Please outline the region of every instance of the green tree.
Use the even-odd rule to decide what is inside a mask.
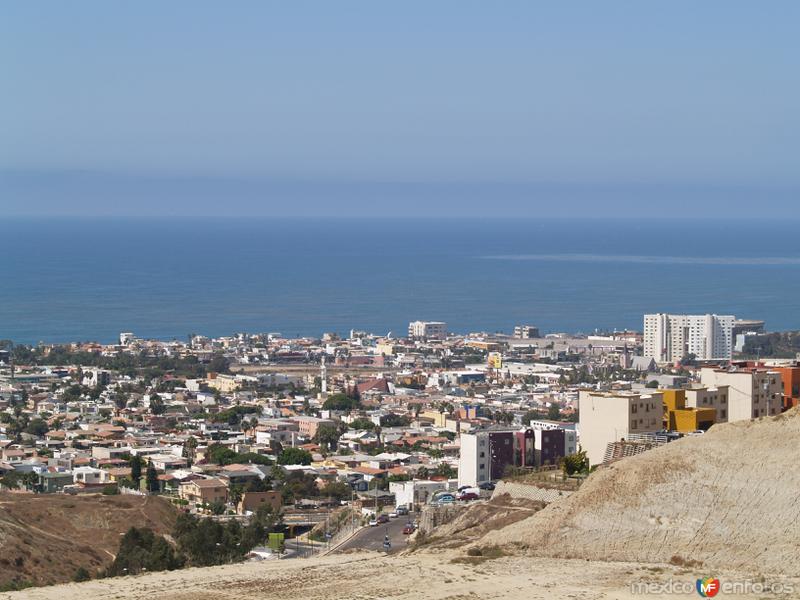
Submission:
[[[376,425],[369,419],[363,417],[359,417],[350,422],[349,427],[355,430],[362,430],[371,431],[375,429]]]
[[[26,425],[25,431],[30,434],[39,437],[43,437],[49,430],[47,422],[40,418],[34,418]]]
[[[284,448],[278,457],[278,464],[283,465],[310,465],[312,461],[312,455],[306,450],[294,447]]]
[[[135,455],[130,457],[129,463],[131,470],[131,480],[138,486],[142,476],[142,472],[143,460],[139,455]]]
[[[398,415],[393,413],[389,413],[389,414],[382,416],[380,420],[381,427],[404,427],[410,425],[411,419],[406,415]]]
[[[561,408],[558,402],[552,402],[548,408],[548,419],[556,421],[560,420],[561,416]]]
[[[189,436],[184,443],[182,451],[182,456],[186,458],[190,466],[194,462],[196,454],[196,449],[198,444],[197,439],[193,436]]]
[[[339,429],[334,424],[322,423],[317,429],[314,439],[318,444],[325,447],[329,450],[332,450],[336,448],[339,439],[341,435]]]
[[[155,415],[160,415],[164,413],[166,409],[163,399],[156,393],[152,393],[150,396],[150,411]]]
[[[579,449],[579,451],[573,454],[566,456],[562,459],[562,469],[565,475],[570,476],[579,473],[588,473],[590,465],[586,450]]]
[[[330,481],[322,490],[322,495],[339,501],[351,498],[352,488],[347,484],[340,481]]]
[[[157,478],[158,474],[151,460],[148,463],[146,474],[146,487],[148,492],[154,493],[160,490],[159,482]]]
[[[162,536],[157,536],[151,529],[131,527],[125,534],[121,540],[119,549],[115,558],[108,570],[109,575],[116,576],[130,574],[138,574],[144,570],[151,571],[171,570],[179,568],[184,565],[184,559],[176,554],[173,548]]]
[[[360,404],[359,399],[351,398],[341,393],[337,393],[329,396],[323,404],[323,409],[326,410],[342,411],[346,412],[360,408]]]

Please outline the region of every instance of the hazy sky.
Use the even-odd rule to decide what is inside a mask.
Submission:
[[[730,208],[743,215],[800,204],[800,1],[537,1],[269,2],[134,1],[4,2],[0,8],[0,206],[5,214],[292,214],[487,214],[664,214],[677,208],[704,214]]]

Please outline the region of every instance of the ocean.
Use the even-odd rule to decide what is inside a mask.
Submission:
[[[467,220],[418,219],[120,218],[0,219],[0,338],[21,342],[114,341],[122,330],[157,339],[185,339],[190,332],[214,336],[243,332],[279,332],[289,336],[365,330],[380,334],[405,335],[409,320],[444,320],[451,331],[511,331],[516,324],[535,324],[544,332],[583,332],[642,327],[642,315],[648,312],[721,313],[766,320],[768,329],[800,329],[800,221],[728,220],[670,221],[657,219],[573,220],[501,219]]]

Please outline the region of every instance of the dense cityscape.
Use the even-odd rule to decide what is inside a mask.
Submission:
[[[87,496],[159,496],[181,513],[171,532],[178,545],[154,549],[164,540],[147,527],[129,529],[110,567],[90,555],[77,562],[72,578],[81,579],[250,559],[297,558],[364,547],[391,553],[415,543],[473,501],[485,501],[527,484],[529,497],[548,504],[555,489],[561,495],[577,489],[592,470],[688,436],[700,436],[715,424],[778,415],[800,401],[800,368],[796,355],[782,353],[775,340],[792,341],[791,334],[764,333],[764,322],[726,316],[645,314],[643,332],[623,331],[593,335],[543,334],[533,325],[517,325],[511,334],[451,334],[444,322],[414,321],[403,338],[381,337],[362,331],[293,340],[276,333],[210,338],[192,333],[183,341],[146,340],[126,331],[115,344],[17,345],[3,341],[0,362],[0,486],[15,494]],[[9,589],[57,580],[45,570],[22,570],[4,585]]]

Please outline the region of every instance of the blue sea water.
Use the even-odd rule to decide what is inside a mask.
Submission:
[[[596,220],[276,219],[222,218],[62,219],[0,219],[0,337],[22,342],[113,341],[121,330],[160,339],[184,338],[191,332],[222,336],[240,331],[311,335],[354,328],[403,335],[410,319],[445,320],[452,331],[510,331],[515,324],[536,324],[544,331],[592,332],[596,329],[639,328],[645,312],[720,313],[767,320],[768,329],[800,329],[800,247],[797,221],[669,221],[653,219]]]

